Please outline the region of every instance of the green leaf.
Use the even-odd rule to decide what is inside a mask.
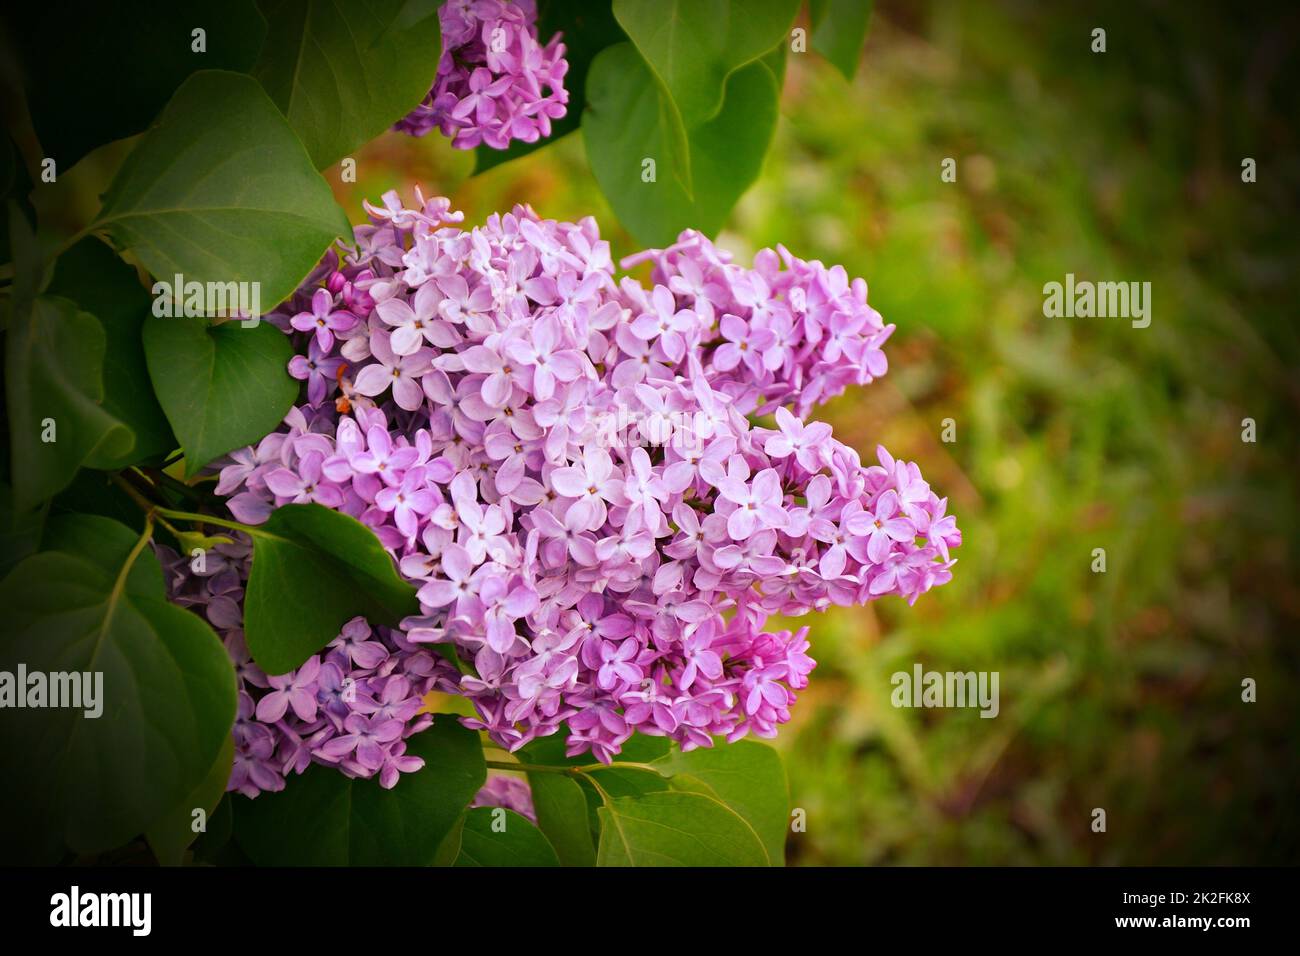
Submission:
[[[584,772],[587,778],[595,784],[601,794],[611,797],[638,797],[651,793],[670,789],[670,783],[666,776],[655,769],[640,767],[631,767],[614,764],[607,767],[599,767]]]
[[[160,864],[175,866],[182,864],[185,851],[201,835],[193,829],[195,810],[203,810],[205,833],[221,801],[231,774],[234,755],[234,737],[229,735],[207,775],[187,797],[149,826],[145,835],[149,844]]]
[[[108,232],[117,247],[131,251],[154,276],[169,282],[179,273],[186,282],[255,283],[260,306],[268,310],[288,297],[338,237],[351,235],[351,228],[299,139],[262,88],[249,76],[207,69],[191,75],[177,91],[157,121],[125,161],[105,196],[104,206],[92,228]]]
[[[561,138],[579,127],[586,100],[586,79],[592,62],[601,49],[628,40],[608,4],[594,3],[589,0],[540,0],[538,12],[538,35],[540,42],[545,43],[558,32],[562,33],[568,70],[563,81],[569,97],[566,115],[562,119],[552,121],[552,134],[531,144],[514,139],[504,151],[482,145],[476,148],[474,174],[478,174],[510,160],[524,156]]]
[[[201,318],[167,318],[150,314],[143,325],[143,343],[149,374],[161,405],[185,453],[186,475],[193,475],[217,456],[259,440],[278,426],[299,396],[299,383],[288,374],[287,366],[294,353],[289,338],[267,322],[249,328],[236,321],[213,323]]]
[[[788,821],[789,799],[785,772],[779,755],[770,747],[757,741],[741,740],[734,743],[719,743],[711,748],[701,748],[685,753],[675,750],[654,763],[662,772],[671,776],[673,788],[698,791],[714,797],[745,819],[760,837],[771,862],[777,865],[783,864]]]
[[[331,766],[313,765],[302,775],[289,778],[283,791],[235,801],[235,833],[239,844],[258,865],[431,865],[443,842],[487,777],[478,735],[461,726],[453,715],[436,715],[434,726],[407,740],[407,753],[425,759],[423,770],[403,775],[393,790],[384,790],[376,779],[350,779]]]
[[[597,861],[598,866],[766,866],[768,857],[757,835],[745,820],[714,798],[700,793],[668,790],[649,793],[640,797],[608,798],[598,812],[602,825]]]
[[[45,282],[45,268],[29,223],[15,202],[6,203],[7,227],[15,262],[4,345],[6,423],[11,451],[9,464],[15,513],[26,514],[67,486],[81,467],[97,454],[106,455],[130,448],[135,440],[129,429],[102,408],[103,366],[106,338],[98,320],[66,299],[37,297]]]
[[[874,4],[872,0],[810,0],[810,18],[813,31],[811,40],[813,48],[835,66],[850,82],[856,72]]]
[[[465,816],[460,853],[454,865],[459,867],[507,866],[516,867],[554,867],[560,865],[556,852],[542,832],[527,819],[514,811],[502,808],[481,807],[468,810]],[[502,821],[494,828],[495,820]]]
[[[613,12],[621,26],[674,101],[688,130],[716,116],[722,108],[727,80],[735,70],[761,57],[788,36],[800,0],[613,0]]]
[[[539,827],[554,849],[563,866],[591,866],[595,864],[595,846],[589,824],[587,801],[579,784],[567,775],[535,771],[528,776]]]
[[[200,68],[246,71],[253,65],[266,33],[266,25],[252,0],[194,0],[180,5],[170,0],[146,0],[132,4],[129,13],[111,4],[77,4],[73,11],[63,4],[31,4],[21,13],[14,47],[24,62],[28,102],[34,127],[45,155],[56,159],[60,176],[94,147],[142,132],[185,78]],[[193,29],[204,28],[206,52],[194,52]]]
[[[399,576],[392,559],[372,531],[354,518],[318,504],[292,504],[276,509],[264,524],[247,529],[255,546],[245,600],[245,635],[251,655],[268,674],[283,674],[296,668],[336,636],[347,621],[360,614],[375,624],[397,625],[403,617],[420,613],[415,588]]]
[[[178,444],[151,387],[145,386],[149,379],[142,339],[142,327],[152,308],[152,299],[133,270],[100,241],[88,236],[61,254],[46,293],[66,298],[85,311],[93,312],[105,330],[106,345],[103,369],[104,409],[131,429],[136,439],[128,453],[115,457],[96,455],[89,463],[91,467],[114,470],[172,452]]]
[[[0,602],[7,614],[0,647],[0,670],[16,675],[20,662],[29,673],[101,672],[98,718],[85,717],[85,708],[6,709],[0,732],[0,779],[4,779],[5,844],[1,857],[53,863],[66,847],[78,853],[94,853],[124,844],[193,791],[210,771],[236,716],[235,673],[224,647],[203,619],[166,601],[161,565],[143,541],[119,523],[96,516],[51,517],[45,536],[46,550],[25,559],[0,583]]]
[[[564,865],[592,865],[595,861],[595,847],[599,839],[600,825],[597,810],[601,803],[600,795],[587,776],[575,777],[543,772],[528,774],[540,827],[552,843]],[[619,772],[626,763],[649,763],[668,754],[672,745],[667,738],[634,733],[614,758],[614,767],[594,771],[602,785],[613,795],[647,792],[651,789],[666,789],[669,783],[654,772],[648,774],[639,768],[626,775]],[[531,764],[572,767],[589,766],[596,762],[589,752],[568,758],[565,754],[566,730],[535,740],[519,751],[520,761]]]
[[[67,487],[80,467],[95,463],[127,456],[135,441],[132,431],[103,407],[103,369],[106,347],[105,331],[93,314],[81,311],[68,299],[42,296],[29,309],[19,310],[17,298],[5,342],[6,406],[12,446],[11,466],[15,508],[23,512]]]
[[[631,44],[619,44],[599,54],[588,79],[588,108],[582,124],[591,169],[621,222],[642,244],[661,247],[674,241],[681,230],[691,228],[714,235],[724,224],[734,204],[757,177],[775,129],[778,91],[772,72],[763,62],[755,62],[734,73],[726,83],[726,97],[719,115],[686,133],[674,122],[674,109]],[[655,182],[643,182],[643,163],[647,158],[656,161]],[[676,143],[679,133],[686,136],[686,154]]]
[[[301,138],[317,169],[327,167],[379,134],[419,104],[433,86],[441,51],[438,0],[267,0],[261,5],[269,23],[268,39],[254,72]]]

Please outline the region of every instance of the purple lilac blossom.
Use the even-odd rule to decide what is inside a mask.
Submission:
[[[500,807],[515,811],[536,825],[537,820],[532,795],[529,785],[518,777],[492,771],[489,774],[485,784],[471,802],[470,806],[495,808]]]
[[[536,28],[537,11],[534,0],[449,0],[439,10],[443,47],[434,84],[421,104],[395,124],[394,130],[420,137],[437,127],[459,149],[473,149],[481,143],[495,149],[505,149],[513,139],[530,144],[551,135],[551,121],[565,117],[569,95],[563,83],[568,67],[559,33],[544,46],[539,44]]]
[[[815,404],[886,372],[881,346],[892,330],[867,303],[866,283],[781,248],[759,252],[753,268],[741,267],[698,232],[623,261],[625,267],[649,263],[651,288],[616,272],[593,219],[570,223],[541,219],[525,205],[466,230],[445,199],[423,199],[410,208],[388,193],[349,246],[330,253],[296,295],[269,316],[316,365],[338,359],[337,376],[308,384],[279,431],[221,461],[218,488],[237,520],[256,524],[285,503],[324,501],[371,527],[418,591],[422,612],[392,631],[353,620],[312,669],[273,677],[259,673],[236,634],[248,556],[236,547],[221,570],[195,583],[178,558],[170,562],[178,598],[221,618],[243,685],[234,790],[273,789],[314,760],[389,784],[411,767],[402,742],[426,721],[415,705],[431,689],[466,696],[476,712],[462,722],[511,751],[551,734],[566,733],[567,753],[609,762],[634,732],[669,737],[686,750],[748,735],[774,736],[813,668],[806,628],[767,631],[766,620],[899,595],[910,602],[949,579],[962,533],[918,468],[880,449],[871,465],[806,415]],[[291,323],[302,312],[355,314],[325,351],[316,332]],[[349,679],[363,704],[344,707],[339,690]],[[433,649],[453,650],[468,671],[461,674]],[[773,412],[771,427],[750,421]]]
[[[203,613],[222,638],[235,665],[238,687],[238,711],[234,727],[235,759],[227,789],[255,797],[259,792],[283,790],[287,775],[303,772],[311,763],[327,764],[354,778],[378,777],[382,787],[392,788],[401,773],[422,769],[423,759],[406,754],[406,739],[430,726],[434,717],[424,711],[424,696],[432,691],[455,692],[459,675],[450,663],[410,643],[400,631],[373,627],[359,617],[347,623],[334,641],[287,675],[267,675],[250,659],[242,629],[242,597],[251,562],[251,544],[238,532],[231,543],[218,545],[207,553],[201,567],[191,563],[166,546],[157,546],[172,601]]]

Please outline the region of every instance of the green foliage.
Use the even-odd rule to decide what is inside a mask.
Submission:
[[[265,322],[249,328],[237,321],[212,322],[202,318],[161,317],[150,314],[143,324],[143,344],[153,387],[185,455],[186,473],[192,476],[219,455],[256,441],[276,428],[298,399],[299,385],[287,372],[287,365],[294,352],[289,340],[279,329]]]
[[[221,802],[231,774],[234,756],[234,736],[228,734],[216,759],[203,779],[190,794],[152,823],[146,831],[146,839],[161,865],[181,865],[185,852],[198,836],[194,829],[196,810],[202,810],[205,815],[205,823],[214,813]]]
[[[672,100],[686,129],[693,129],[716,116],[723,107],[726,82],[735,70],[762,57],[777,44],[785,41],[799,4],[797,0],[614,0],[613,13],[652,73]]]
[[[334,768],[314,764],[301,776],[290,776],[283,791],[235,801],[235,839],[252,860],[261,865],[430,865],[486,776],[478,735],[460,726],[453,715],[436,715],[433,726],[409,739],[407,753],[425,759],[424,769],[403,776],[399,786],[384,791],[377,778],[353,781]],[[480,853],[487,853],[482,840],[471,842]]]
[[[567,776],[544,772],[528,773],[528,780],[540,829],[545,834],[562,864],[566,866],[591,866],[595,864],[595,848],[590,823],[586,796],[578,782]]]
[[[226,530],[246,533],[255,549],[244,609],[249,652],[269,674],[289,672],[323,647],[353,615],[393,626],[420,606],[372,531],[350,516],[316,505],[286,505],[257,528],[230,522],[203,485],[213,460],[274,430],[301,392],[288,373],[289,340],[269,324],[246,327],[208,300],[200,317],[168,318],[154,312],[150,281],[256,286],[262,313],[282,304],[350,226],[319,170],[358,150],[421,101],[433,81],[440,53],[436,0],[262,0],[189,7],[150,3],[134,18],[109,9],[91,11],[55,57],[36,38],[54,34],[61,11],[53,6],[12,15],[32,136],[6,138],[0,153],[0,195],[7,208],[4,343],[7,456],[0,488],[1,598],[8,618],[0,649],[2,669],[103,671],[107,704],[99,719],[66,709],[21,710],[5,720],[0,769],[8,782],[5,860],[85,859],[143,836],[159,862],[490,865],[765,864],[782,862],[788,798],[781,764],[769,747],[748,741],[682,755],[661,738],[635,737],[612,768],[565,756],[559,735],[524,748],[540,826],[514,814],[467,808],[486,775],[481,741],[447,714],[408,744],[427,764],[392,791],[317,764],[253,801],[223,792],[231,771],[235,684],[229,656],[204,619],[167,601],[153,535],[182,549],[211,546]],[[541,0],[540,39],[565,33],[571,108],[547,141],[477,154],[479,171],[540,148],[581,126],[591,167],[623,225],[645,243],[667,243],[686,227],[717,233],[759,173],[774,133],[794,1],[599,4]],[[53,195],[104,198],[63,218],[76,233],[65,242]],[[31,174],[46,156],[57,161],[58,187]],[[207,833],[192,831],[194,809],[211,811]],[[656,160],[654,181],[642,180],[644,158]]]
[[[89,236],[71,247],[58,258],[47,292],[68,299],[84,312],[92,312],[102,325],[106,337],[103,364],[103,410],[129,428],[135,439],[129,450],[117,458],[98,456],[92,467],[113,469],[164,456],[176,448],[176,440],[153,390],[145,386],[149,379],[141,333],[152,303],[134,270],[115,256],[105,244]]]
[[[316,167],[324,169],[392,125],[422,100],[432,85],[440,55],[439,0],[267,0],[260,5],[269,23],[268,40],[253,72],[300,137]]]
[[[718,114],[690,129],[681,124],[673,101],[666,96],[630,43],[608,48],[597,57],[588,79],[588,114],[584,121],[584,136],[592,171],[624,226],[645,245],[662,247],[673,242],[680,231],[691,227],[712,235],[720,229],[737,199],[757,176],[777,122],[777,88],[770,68],[757,61],[732,74],[726,82],[726,98]],[[648,161],[653,161],[654,181],[648,181]]]
[[[97,462],[111,462],[129,453],[134,441],[131,431],[103,407],[103,370],[106,347],[106,334],[96,317],[64,298],[41,296],[27,309],[13,311],[5,341],[6,397],[14,461],[23,464],[13,470],[15,508],[25,510],[69,485],[79,468]]]
[[[53,863],[65,847],[82,854],[113,848],[131,839],[193,792],[211,769],[235,716],[235,679],[230,659],[210,627],[200,618],[166,600],[161,568],[144,539],[109,519],[71,515],[50,520],[41,552],[23,559],[0,583],[0,598],[8,618],[5,640],[0,646],[0,669],[16,675],[20,663],[32,672],[103,672],[96,718],[70,707],[6,710],[0,764],[5,780],[6,857]]]
[[[337,238],[351,235],[346,217],[315,170],[303,145],[267,95],[252,77],[207,69],[192,75],[181,85],[158,120],[127,159],[106,194],[103,208],[91,228],[107,233],[119,249],[131,252],[155,276],[168,282],[178,273],[188,282],[258,283],[261,302],[268,307],[287,298]]]
[[[791,31],[800,4],[795,0],[669,0],[615,0],[611,5],[543,0],[539,13],[539,38],[544,42],[556,32],[563,32],[571,66],[565,85],[570,94],[569,111],[549,140],[532,144],[515,143],[503,152],[480,146],[476,155],[475,173],[534,152],[581,123],[587,161],[605,197],[624,227],[643,245],[666,245],[687,227],[714,235],[725,225],[735,205],[759,175],[776,125],[778,98]],[[813,46],[851,76],[865,35],[870,3],[815,3]]]
[[[731,215],[720,243],[744,263],[756,248],[778,243],[870,281],[870,300],[898,330],[888,343],[889,375],[816,411],[869,462],[876,441],[919,464],[967,535],[952,582],[909,607],[892,600],[807,618],[818,669],[774,743],[788,769],[792,805],[807,811],[808,831],[788,834],[788,861],[796,865],[1289,863],[1296,855],[1294,704],[1285,692],[1242,705],[1240,677],[1285,689],[1297,668],[1293,605],[1298,523],[1294,372],[1300,359],[1294,233],[1283,210],[1296,190],[1296,168],[1262,158],[1287,154],[1296,59],[1259,74],[1249,67],[1269,31],[1264,11],[1226,10],[1202,22],[1224,38],[1220,58],[1179,9],[1117,8],[1112,17],[1139,58],[1091,55],[1087,18],[1047,6],[876,3],[869,52],[852,84],[818,55],[790,54],[779,125],[761,175]],[[585,145],[572,137],[466,185],[468,216],[530,197],[548,217],[575,218],[603,208],[604,192],[583,170]],[[1042,284],[1069,271],[1099,279],[1152,280],[1157,305],[1153,327],[1042,318]],[[898,710],[889,705],[890,674],[920,661],[930,670],[1000,670],[1003,712],[993,721],[964,710]],[[406,172],[395,161],[364,172],[356,195],[374,195]],[[616,259],[641,245],[599,217]],[[1108,836],[1090,833],[1088,810],[1113,804]],[[1260,443],[1242,445],[1240,421],[1248,414],[1259,422]],[[1241,183],[1240,160],[1260,158],[1260,181]],[[1089,571],[1093,547],[1109,549],[1108,573]],[[940,181],[940,161],[957,158],[958,182]],[[939,438],[946,417],[957,422],[956,443]],[[454,182],[461,169],[442,161],[435,174]],[[542,824],[563,860],[562,842]]]
[[[852,80],[857,70],[873,7],[873,0],[809,0],[810,18],[813,29],[811,41],[814,49],[825,57],[848,80]]]
[[[768,860],[778,864],[784,861],[784,850],[789,823],[789,794],[780,757],[770,747],[751,740],[742,740],[729,745],[720,744],[712,748],[701,748],[685,753],[673,751],[653,764],[663,773],[670,774],[674,788],[700,792],[717,800],[730,808],[747,822],[763,843]]]
[[[520,751],[533,795],[539,826],[564,865],[781,865],[784,859],[788,798],[784,772],[778,755],[767,745],[749,739],[683,753],[663,738],[634,735],[609,766],[589,763],[590,757],[565,758],[561,735],[540,739]]]
[[[1129,48],[1166,53],[1118,60],[1090,53],[1086,14],[938,3],[876,5],[870,55],[852,85],[815,58],[792,55],[782,122],[763,177],[745,198],[726,246],[738,253],[780,241],[800,256],[838,263],[870,282],[870,302],[899,329],[889,343],[890,374],[817,413],[866,458],[877,440],[920,465],[965,532],[954,581],[908,608],[885,600],[868,609],[834,609],[814,622],[811,653],[820,666],[775,745],[788,766],[793,804],[808,811],[808,832],[790,835],[790,862],[803,865],[1160,865],[1291,861],[1300,843],[1293,803],[1295,706],[1285,698],[1242,704],[1240,678],[1288,687],[1298,664],[1290,599],[1298,555],[1294,381],[1300,346],[1294,321],[1296,235],[1275,212],[1297,186],[1297,170],[1243,184],[1240,159],[1285,149],[1296,63],[1257,86],[1244,79],[1269,17],[1241,9],[1200,20],[1140,6],[1114,11],[1106,27]],[[1041,287],[1070,271],[1093,279],[1151,280],[1155,305],[1152,327],[1137,331],[1121,320],[1045,320]],[[1002,714],[990,721],[963,710],[898,710],[889,705],[890,675],[921,661],[928,670],[1000,670]],[[1243,445],[1240,420],[1249,414],[1271,438]],[[1110,832],[1092,834],[1089,812],[1106,806]],[[940,181],[942,158],[957,159],[957,183]],[[1107,573],[1090,571],[1094,547],[1108,549]],[[947,417],[958,425],[955,443],[939,438]]]
[[[560,865],[556,852],[541,831],[529,821],[514,811],[498,808],[481,807],[467,811],[461,836],[460,850],[454,865],[460,867],[506,866],[524,867],[552,867]],[[501,821],[499,830],[495,825],[497,819]]]
[[[741,817],[714,798],[695,792],[657,791],[637,797],[608,798],[598,812],[603,825],[597,859],[597,866],[762,866],[770,863],[759,837]]]
[[[353,517],[317,504],[292,504],[276,509],[264,524],[244,530],[253,539],[254,554],[244,607],[246,639],[252,656],[268,674],[282,674],[294,669],[336,636],[343,624],[361,614],[373,623],[395,626],[402,617],[420,613],[415,588],[399,577],[393,561],[372,532]]]

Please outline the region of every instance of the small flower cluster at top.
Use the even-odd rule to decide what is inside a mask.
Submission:
[[[563,83],[568,67],[559,33],[543,48],[536,36],[536,8],[533,0],[450,0],[439,9],[443,47],[433,87],[418,106],[395,124],[394,130],[421,137],[437,126],[456,148],[471,149],[483,143],[494,149],[505,149],[513,139],[529,143],[551,135],[551,122],[567,115],[568,94]]]
[[[753,268],[739,267],[702,235],[687,230],[673,246],[632,257],[624,265],[650,264],[650,288],[630,276],[619,279],[595,223],[542,220],[525,205],[466,230],[445,199],[423,199],[409,208],[390,192],[341,255],[331,252],[298,293],[267,318],[292,335],[299,351],[289,370],[305,383],[305,400],[275,433],[224,462],[218,487],[238,521],[257,524],[288,503],[315,502],[351,515],[372,529],[417,590],[422,613],[380,637],[385,650],[424,681],[393,697],[404,703],[431,680],[448,680],[477,712],[463,721],[511,751],[563,729],[570,756],[586,752],[608,763],[634,732],[671,737],[685,749],[711,745],[715,736],[774,735],[813,667],[806,629],[765,631],[766,619],[898,595],[910,601],[949,579],[961,533],[917,468],[878,449],[878,463],[866,465],[822,423],[804,421],[810,406],[886,371],[880,347],[892,330],[868,304],[866,283],[781,249],[759,253]],[[259,700],[247,716],[279,733],[301,731]],[[432,644],[454,651],[467,672],[443,678]],[[364,660],[346,667],[336,654],[342,679],[369,680]],[[301,669],[274,687],[321,686]],[[406,656],[423,648],[428,662],[417,666]],[[750,421],[774,409],[772,427]]]

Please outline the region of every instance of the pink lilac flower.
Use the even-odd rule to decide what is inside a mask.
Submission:
[[[291,318],[290,325],[296,330],[314,333],[315,339],[322,353],[329,352],[333,346],[335,333],[345,332],[351,329],[357,322],[357,317],[345,309],[335,309],[334,298],[328,289],[317,289],[311,298],[310,309],[298,313]]]
[[[422,712],[424,696],[431,691],[454,692],[460,676],[445,659],[419,651],[396,631],[372,627],[359,617],[345,624],[338,637],[291,674],[267,676],[248,656],[242,633],[242,605],[236,604],[236,617],[217,626],[235,663],[240,702],[234,730],[235,760],[227,789],[251,797],[284,789],[286,777],[301,773],[313,763],[327,764],[352,777],[378,776],[385,789],[396,785],[400,775],[422,769],[423,760],[405,753],[405,740],[429,727],[432,717]],[[219,575],[196,575],[189,561],[165,546],[157,546],[172,601],[189,607],[210,607],[215,599],[214,586],[225,587]],[[219,556],[236,583],[233,591],[241,598],[250,567],[251,546],[242,534],[234,533],[234,543],[218,545],[208,556]]]
[[[911,602],[950,579],[962,532],[917,467],[880,449],[869,465],[808,412],[852,384],[865,384],[884,371],[880,348],[893,330],[867,303],[866,283],[777,247],[743,268],[697,232],[624,261],[626,267],[649,263],[652,287],[618,276],[594,221],[544,221],[525,205],[466,229],[445,200],[418,198],[411,208],[389,193],[370,218],[271,318],[313,362],[342,361],[335,404],[308,393],[276,433],[220,462],[219,488],[238,519],[256,524],[290,501],[321,500],[368,525],[418,591],[421,613],[391,630],[353,620],[326,649],[291,675],[263,675],[237,633],[248,560],[246,541],[227,547],[220,573],[200,577],[177,557],[166,557],[171,594],[218,625],[237,664],[242,697],[232,789],[254,795],[317,762],[389,786],[421,766],[405,743],[430,722],[421,700],[431,689],[465,696],[475,712],[461,721],[510,750],[559,732],[569,752],[608,762],[634,733],[669,737],[686,750],[748,735],[774,736],[813,669],[806,629],[768,629],[768,619],[897,596]],[[322,346],[317,327],[296,328],[290,319],[310,310],[323,289],[357,317]]]
[[[482,143],[494,149],[504,149],[514,140],[530,143],[551,135],[551,123],[566,116],[569,95],[563,84],[568,67],[559,33],[542,47],[537,38],[535,0],[449,0],[440,9],[442,52],[434,84],[421,104],[394,125],[394,130],[421,137],[436,127],[458,148],[471,149]]]
[[[288,365],[289,374],[296,379],[308,381],[307,399],[310,405],[319,405],[336,384],[339,369],[344,363],[341,357],[330,357],[327,349],[322,349],[314,337],[309,344],[307,355],[295,355]]]
[[[471,802],[470,807],[506,808],[518,813],[536,824],[537,819],[531,792],[526,782],[514,776],[494,771],[489,773],[487,780]]]

